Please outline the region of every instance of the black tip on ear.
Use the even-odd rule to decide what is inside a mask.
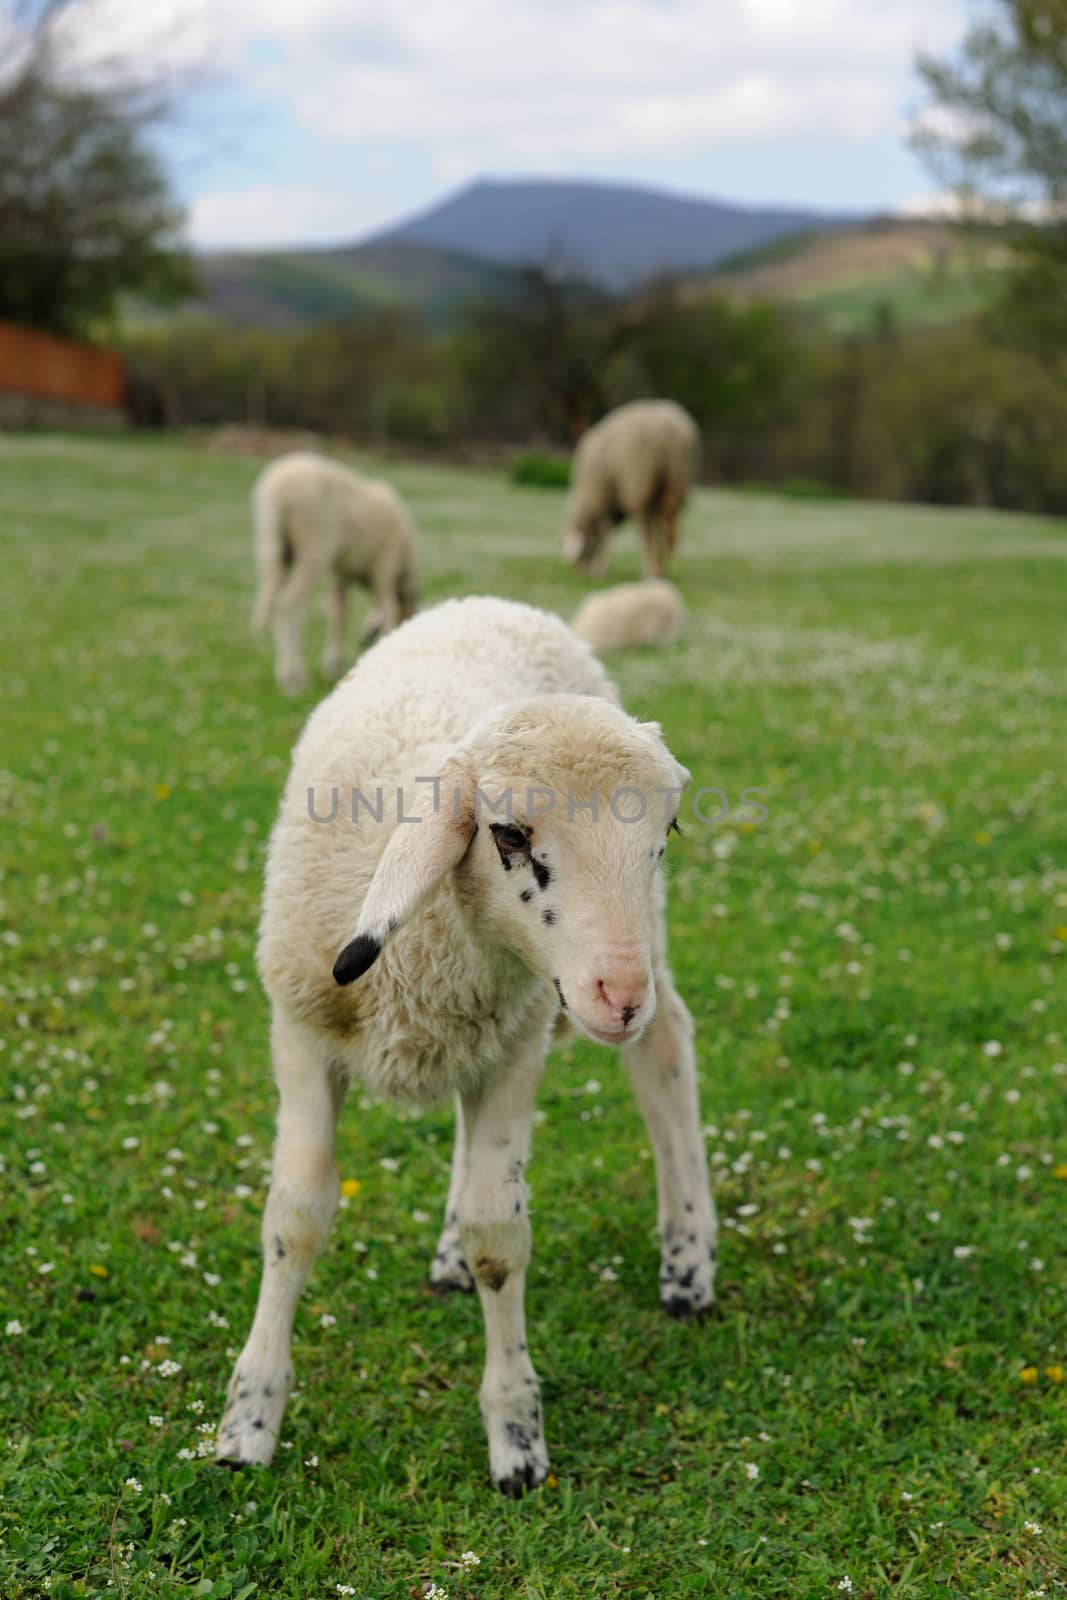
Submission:
[[[373,964],[380,953],[382,946],[380,941],[369,935],[360,935],[344,948],[335,961],[332,971],[338,985],[346,986],[362,976]]]

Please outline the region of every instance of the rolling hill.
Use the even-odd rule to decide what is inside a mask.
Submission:
[[[196,267],[202,293],[187,309],[233,325],[290,328],[370,314],[388,307],[412,306],[435,328],[447,324],[458,305],[475,297],[503,293],[511,277],[505,269],[487,261],[429,245],[385,241],[373,244],[332,249],[211,253],[198,257]]]
[[[748,300],[764,299],[792,305],[840,335],[865,332],[888,319],[897,327],[951,323],[986,304],[1006,254],[994,231],[966,238],[945,223],[887,216],[851,229],[819,234],[801,233],[732,259],[716,272],[685,283],[679,292],[689,301],[714,292]]]

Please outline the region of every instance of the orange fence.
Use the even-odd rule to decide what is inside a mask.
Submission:
[[[114,409],[123,406],[126,384],[124,363],[115,353],[72,342],[0,321],[0,394],[7,392],[105,409]]]

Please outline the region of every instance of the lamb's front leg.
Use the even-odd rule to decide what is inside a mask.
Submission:
[[[453,1291],[468,1293],[474,1291],[474,1280],[464,1257],[459,1227],[459,1198],[466,1178],[467,1158],[462,1102],[457,1095],[455,1107],[455,1137],[450,1182],[445,1211],[445,1223],[438,1241],[430,1271],[431,1286],[436,1293],[445,1295]]]
[[[524,1174],[528,1159],[534,1097],[543,1062],[543,1042],[479,1093],[462,1098],[467,1147],[465,1176],[458,1200],[459,1229],[464,1255],[476,1282],[485,1319],[486,1361],[480,1395],[481,1410],[488,1437],[491,1475],[504,1494],[516,1498],[544,1481],[549,1467],[542,1429],[539,1383],[527,1351],[524,1312],[524,1287],[531,1242]]]
[[[273,1456],[292,1381],[290,1338],[297,1301],[326,1238],[337,1206],[339,1185],[334,1158],[334,1135],[338,1096],[323,1053],[309,1032],[275,1013],[272,1040],[280,1102],[272,1178],[262,1224],[263,1271],[257,1308],[250,1335],[236,1362],[217,1439],[216,1456],[225,1464],[269,1463]]]
[[[664,966],[655,971],[659,1003],[653,1022],[637,1041],[621,1051],[652,1141],[656,1164],[661,1255],[660,1300],[669,1314],[685,1318],[709,1309],[714,1300],[714,1281],[717,1258],[717,1221],[709,1184],[698,1108],[691,1019]]]

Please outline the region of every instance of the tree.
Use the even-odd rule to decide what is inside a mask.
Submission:
[[[8,32],[0,62],[0,317],[65,334],[84,334],[112,316],[121,295],[134,293],[165,300],[189,291],[193,279],[179,239],[182,218],[149,131],[165,110],[165,99],[154,84],[128,73],[97,71],[91,83],[77,83],[56,45],[55,25],[65,6],[41,7]]]
[[[937,174],[973,205],[1012,221],[1019,268],[1009,279],[995,315],[996,326],[1034,347],[1067,349],[1067,0],[986,0],[984,18],[967,33],[956,58],[945,61],[921,55],[917,67],[931,98],[915,126],[914,142]]]

